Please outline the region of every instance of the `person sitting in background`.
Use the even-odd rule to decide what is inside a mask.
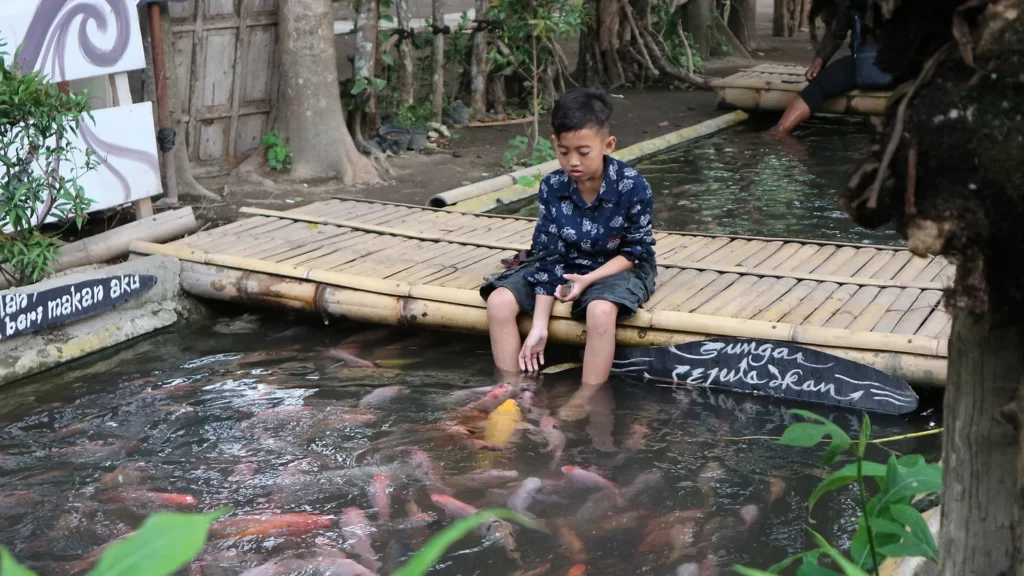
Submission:
[[[479,292],[486,301],[492,351],[497,368],[505,373],[538,373],[543,364],[549,322],[555,300],[573,303],[571,315],[574,320],[585,320],[587,329],[581,392],[575,399],[577,404],[583,403],[609,376],[614,354],[617,319],[631,317],[654,291],[656,272],[653,227],[653,194],[646,180],[631,166],[608,155],[615,150],[616,138],[610,134],[612,103],[600,88],[578,88],[568,91],[555,103],[552,113],[553,142],[561,168],[543,178],[539,191],[539,216],[533,237],[533,255],[486,283]],[[516,319],[521,312],[533,315],[532,329],[522,344]]]
[[[789,105],[780,120],[769,132],[774,135],[786,135],[821,109],[828,100],[857,88],[864,89],[884,89],[892,86],[892,78],[879,70],[875,63],[878,45],[874,30],[867,23],[868,8],[865,0],[850,0],[849,5],[843,0],[836,0],[835,4],[822,10],[825,20],[831,22],[814,59],[805,74],[808,84]],[[848,34],[850,38],[850,54],[828,64],[841,47]]]

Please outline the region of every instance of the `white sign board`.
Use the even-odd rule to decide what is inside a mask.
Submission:
[[[53,81],[70,81],[102,76],[106,82],[115,74],[119,85],[119,106],[93,110],[94,122],[84,117],[79,123],[77,164],[81,167],[85,148],[91,149],[100,165],[97,169],[78,178],[87,197],[93,201],[90,210],[103,210],[160,194],[162,190],[151,102],[132,104],[124,72],[146,67],[135,0],[0,0],[0,40],[7,44],[3,49],[11,55],[20,47],[18,66],[24,71],[39,70]],[[62,166],[62,174],[71,177],[77,176]]]

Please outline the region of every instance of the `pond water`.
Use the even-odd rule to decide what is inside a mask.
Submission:
[[[657,229],[708,233],[809,239],[903,246],[903,240],[891,229],[869,230],[856,226],[836,202],[837,192],[866,157],[871,145],[871,129],[868,120],[844,117],[813,119],[796,130],[791,139],[779,140],[765,135],[769,120],[756,117],[697,141],[643,159],[635,165],[655,190],[655,220]],[[536,217],[536,208],[535,204],[522,208],[520,215]]]
[[[480,429],[487,412],[466,407],[480,396],[467,390],[496,384],[485,338],[316,324],[275,315],[276,321],[249,316],[223,318],[216,326],[162,334],[94,356],[32,380],[4,388],[0,417],[0,543],[41,574],[79,574],[89,566],[89,552],[135,528],[153,511],[234,508],[232,516],[214,528],[214,537],[188,575],[234,575],[275,560],[276,564],[250,574],[351,574],[326,570],[338,550],[388,575],[460,509],[449,497],[475,507],[502,506],[525,478],[539,478],[540,489],[526,510],[542,520],[550,534],[521,528],[503,538],[471,534],[447,552],[434,575],[508,575],[549,564],[551,575],[562,575],[581,562],[589,575],[673,574],[682,563],[697,563],[700,574],[723,573],[736,562],[763,567],[810,546],[804,530],[807,496],[826,474],[819,449],[790,449],[751,436],[778,436],[794,418],[786,410],[795,406],[767,399],[615,380],[590,399],[587,418],[559,421],[568,442],[556,467],[544,431],[522,430],[505,437],[499,424]],[[569,369],[532,385],[532,409],[523,412],[534,427],[545,413],[556,417],[577,389],[578,372]],[[845,543],[854,532],[855,495],[851,490],[828,498],[815,509],[816,528],[834,542]],[[932,428],[940,419],[934,399],[923,398],[921,413],[906,418],[874,417],[876,438]],[[624,487],[622,502],[608,492],[567,482],[560,465],[580,466]],[[937,438],[892,442],[891,449],[938,457]],[[859,414],[809,406],[854,434]],[[576,352],[552,350],[555,361],[573,360]],[[871,459],[884,460],[889,453],[872,448]]]

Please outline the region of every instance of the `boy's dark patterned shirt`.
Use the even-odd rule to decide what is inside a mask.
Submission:
[[[536,294],[554,295],[557,287],[565,282],[563,274],[586,274],[597,269],[620,254],[635,263],[654,259],[653,212],[653,196],[649,183],[633,168],[619,160],[606,156],[603,182],[598,197],[590,205],[584,201],[576,184],[563,170],[557,170],[544,178],[539,189],[539,217],[533,237],[533,250],[537,256],[537,263],[526,279],[534,285]]]

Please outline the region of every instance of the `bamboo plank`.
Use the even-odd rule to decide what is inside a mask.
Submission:
[[[856,277],[860,277],[873,278],[876,273],[892,258],[895,252],[888,250],[881,250],[859,270],[853,275]]]
[[[680,304],[710,284],[719,277],[719,273],[714,272],[705,271],[698,274],[679,288],[670,292],[668,295],[659,302],[658,307],[662,309],[667,309],[674,310]]]
[[[394,226],[388,226],[389,222],[394,221],[411,213],[413,209],[405,207],[395,206],[376,214],[359,219],[362,223],[366,224],[391,227]]]
[[[678,274],[661,286],[657,288],[655,292],[648,301],[647,305],[652,308],[659,306],[662,300],[668,297],[673,293],[684,288],[687,284],[695,279],[699,273],[696,269],[683,269]]]
[[[243,218],[224,226],[201,232],[191,236],[187,236],[181,239],[171,243],[172,244],[193,246],[196,245],[203,245],[209,240],[227,235],[232,235],[256,226],[261,222],[269,221],[270,218],[262,216],[252,216],[254,217]]]
[[[334,200],[320,200],[294,208],[286,210],[283,212],[296,214],[309,213],[322,213],[338,204],[338,201]]]
[[[728,254],[719,258],[713,255],[701,263],[712,263],[723,266],[736,266],[762,250],[765,244],[763,241],[751,240],[737,250],[732,251]],[[715,258],[715,262],[709,262],[709,258]]]
[[[364,233],[345,228],[333,227],[333,231],[318,238],[314,241],[298,247],[266,257],[265,259],[277,262],[281,262],[295,258],[312,252],[321,249],[338,249],[338,243],[343,242],[353,235],[365,234]]]
[[[792,268],[792,271],[798,273],[810,273],[828,259],[838,248],[834,246],[821,246],[811,257]]]
[[[666,254],[661,260],[667,264],[685,261],[693,261],[694,258],[703,258],[713,253],[728,244],[732,240],[727,238],[709,238],[707,239],[698,239]]]
[[[856,254],[857,250],[850,247],[843,247],[836,250],[836,252],[812,272],[816,274],[829,275],[837,275],[836,271],[840,269],[846,262]]]
[[[727,274],[721,274],[710,284],[703,288],[691,297],[675,306],[676,311],[691,312],[706,303],[724,290],[728,289],[740,276],[736,274],[729,273]]]
[[[758,265],[758,269],[769,270],[773,270],[780,264],[797,252],[802,246],[801,244],[793,243],[787,243],[783,245],[764,261]]]
[[[842,276],[855,277],[857,272],[871,260],[877,253],[877,249],[871,249],[865,248],[857,250],[855,254],[836,271],[835,275]]]
[[[521,222],[515,221],[518,224],[505,230],[506,233],[493,239],[496,243],[511,244],[532,244],[532,238],[535,226],[523,226]]]
[[[780,320],[808,297],[818,285],[817,283],[805,280],[798,283],[769,306],[768,306],[752,317],[753,319],[771,322],[776,322]]]
[[[444,243],[438,245],[439,249],[436,253],[406,269],[394,273],[387,278],[392,279],[410,282],[418,281],[422,277],[426,276],[448,267],[447,261],[458,258],[460,255],[473,249],[473,247],[457,244]]]
[[[948,262],[935,279],[936,282],[944,286],[949,287],[953,285],[956,277],[956,266]]]
[[[913,257],[894,278],[899,281],[911,281],[927,267],[930,262],[930,258]]]
[[[893,279],[902,268],[910,261],[913,256],[910,252],[896,252],[888,262],[879,269],[872,277],[876,279]]]
[[[833,328],[846,328],[855,320],[880,293],[880,289],[873,287],[862,287],[854,293],[854,294],[823,326]]]
[[[939,333],[938,338],[942,339],[946,339],[950,338],[952,326],[953,322],[951,316],[949,320]]]
[[[658,254],[659,260],[663,262],[669,262],[677,258],[681,260],[689,257],[693,253],[714,240],[713,238],[705,237],[691,237],[688,241],[682,244],[678,247],[663,254]]]
[[[750,319],[773,304],[793,288],[797,285],[797,280],[792,278],[780,278],[774,283],[764,292],[755,298],[745,303],[732,317],[737,318]]]
[[[441,274],[441,273],[424,277],[420,282],[429,285],[443,285],[447,279],[456,279],[461,276],[463,271],[489,258],[494,253],[489,249],[476,246],[473,250],[463,255],[460,261],[449,263],[449,268],[455,269],[453,272]],[[481,274],[481,283],[482,277],[486,274]]]
[[[456,274],[450,275],[436,281],[430,283],[446,287],[464,289],[478,289],[484,282],[484,277],[490,274],[500,272],[502,268],[495,256],[501,253],[496,250],[488,250],[489,253],[484,256],[481,260],[474,264],[469,266],[460,268]]]
[[[722,305],[715,313],[716,316],[730,317],[734,317],[749,303],[754,301],[759,298],[762,294],[769,293],[771,288],[781,281],[781,279],[775,278],[760,278],[753,285],[743,292],[736,298]]]
[[[860,286],[849,284],[845,284],[833,291],[817,309],[813,313],[809,315],[801,325],[804,326],[823,327],[828,320],[845,305],[860,288]]]
[[[784,244],[780,241],[773,241],[767,243],[764,247],[753,255],[744,260],[739,263],[740,267],[755,268],[765,261],[778,251]]]
[[[879,292],[877,297],[861,311],[853,321],[846,327],[852,330],[860,330],[871,331],[874,327],[881,319],[902,292],[900,288],[893,287],[883,289]]]
[[[724,238],[713,240],[702,248],[690,254],[687,258],[687,262],[698,262],[703,259],[708,258],[720,251],[726,250],[727,247],[737,242],[746,242],[743,240],[739,240]],[[678,262],[682,261],[678,254],[668,262]]]
[[[296,250],[304,250],[308,251],[312,249],[311,247],[322,245],[350,231],[332,226],[330,230],[321,229],[305,237],[298,237],[294,239],[288,240],[283,244],[279,246],[269,247],[263,250],[250,254],[250,257],[271,261],[277,261],[281,259],[280,255],[288,254],[292,253]]]
[[[919,330],[926,319],[939,304],[943,298],[943,293],[939,291],[924,291],[900,320],[892,332],[895,334],[914,334]]]
[[[665,284],[684,270],[673,268],[666,268],[658,266],[657,271],[657,276],[655,280],[655,293],[666,285]]]
[[[924,269],[911,280],[915,282],[934,282],[939,273],[948,265],[943,258],[932,258]]]
[[[693,256],[689,259],[692,262],[706,264],[720,264],[725,260],[729,259],[739,250],[745,247],[750,242],[746,240],[733,240],[718,250],[713,252],[706,257],[700,258]]]
[[[802,325],[811,314],[816,310],[839,288],[838,284],[831,282],[818,283],[813,289],[810,294],[806,297],[795,307],[782,318],[781,322],[798,325]]]
[[[900,294],[896,299],[889,307],[872,329],[872,331],[882,333],[891,333],[902,317],[911,307],[920,295],[922,291],[918,289],[911,288],[902,290]]]
[[[814,245],[804,245],[788,258],[774,267],[774,271],[782,273],[793,271],[799,265],[805,262],[812,257],[815,253],[819,251],[821,247]]]
[[[401,260],[406,253],[415,247],[417,241],[403,238],[398,242],[381,250],[377,250],[357,260],[333,267],[332,270],[362,276],[382,278],[388,275],[384,272],[397,261]]]
[[[926,337],[938,337],[941,331],[951,319],[950,314],[940,305],[932,312],[915,335]]]
[[[308,253],[303,253],[281,260],[280,263],[284,265],[309,267],[314,268],[318,264],[334,254],[340,253],[344,253],[350,249],[350,247],[359,245],[370,242],[375,236],[359,231],[354,231],[350,230],[350,233],[343,238],[338,239],[327,245],[322,248],[318,248]]]
[[[740,295],[756,283],[760,279],[755,276],[741,276],[726,289],[697,308],[693,313],[704,315],[713,315],[718,316],[718,310],[723,306],[733,301]]]
[[[366,256],[380,250],[385,249],[397,243],[403,239],[396,237],[374,237],[370,236],[370,241],[353,244],[346,250],[337,252],[322,258],[304,264],[305,268],[326,270],[331,271],[334,267],[339,266]]]

